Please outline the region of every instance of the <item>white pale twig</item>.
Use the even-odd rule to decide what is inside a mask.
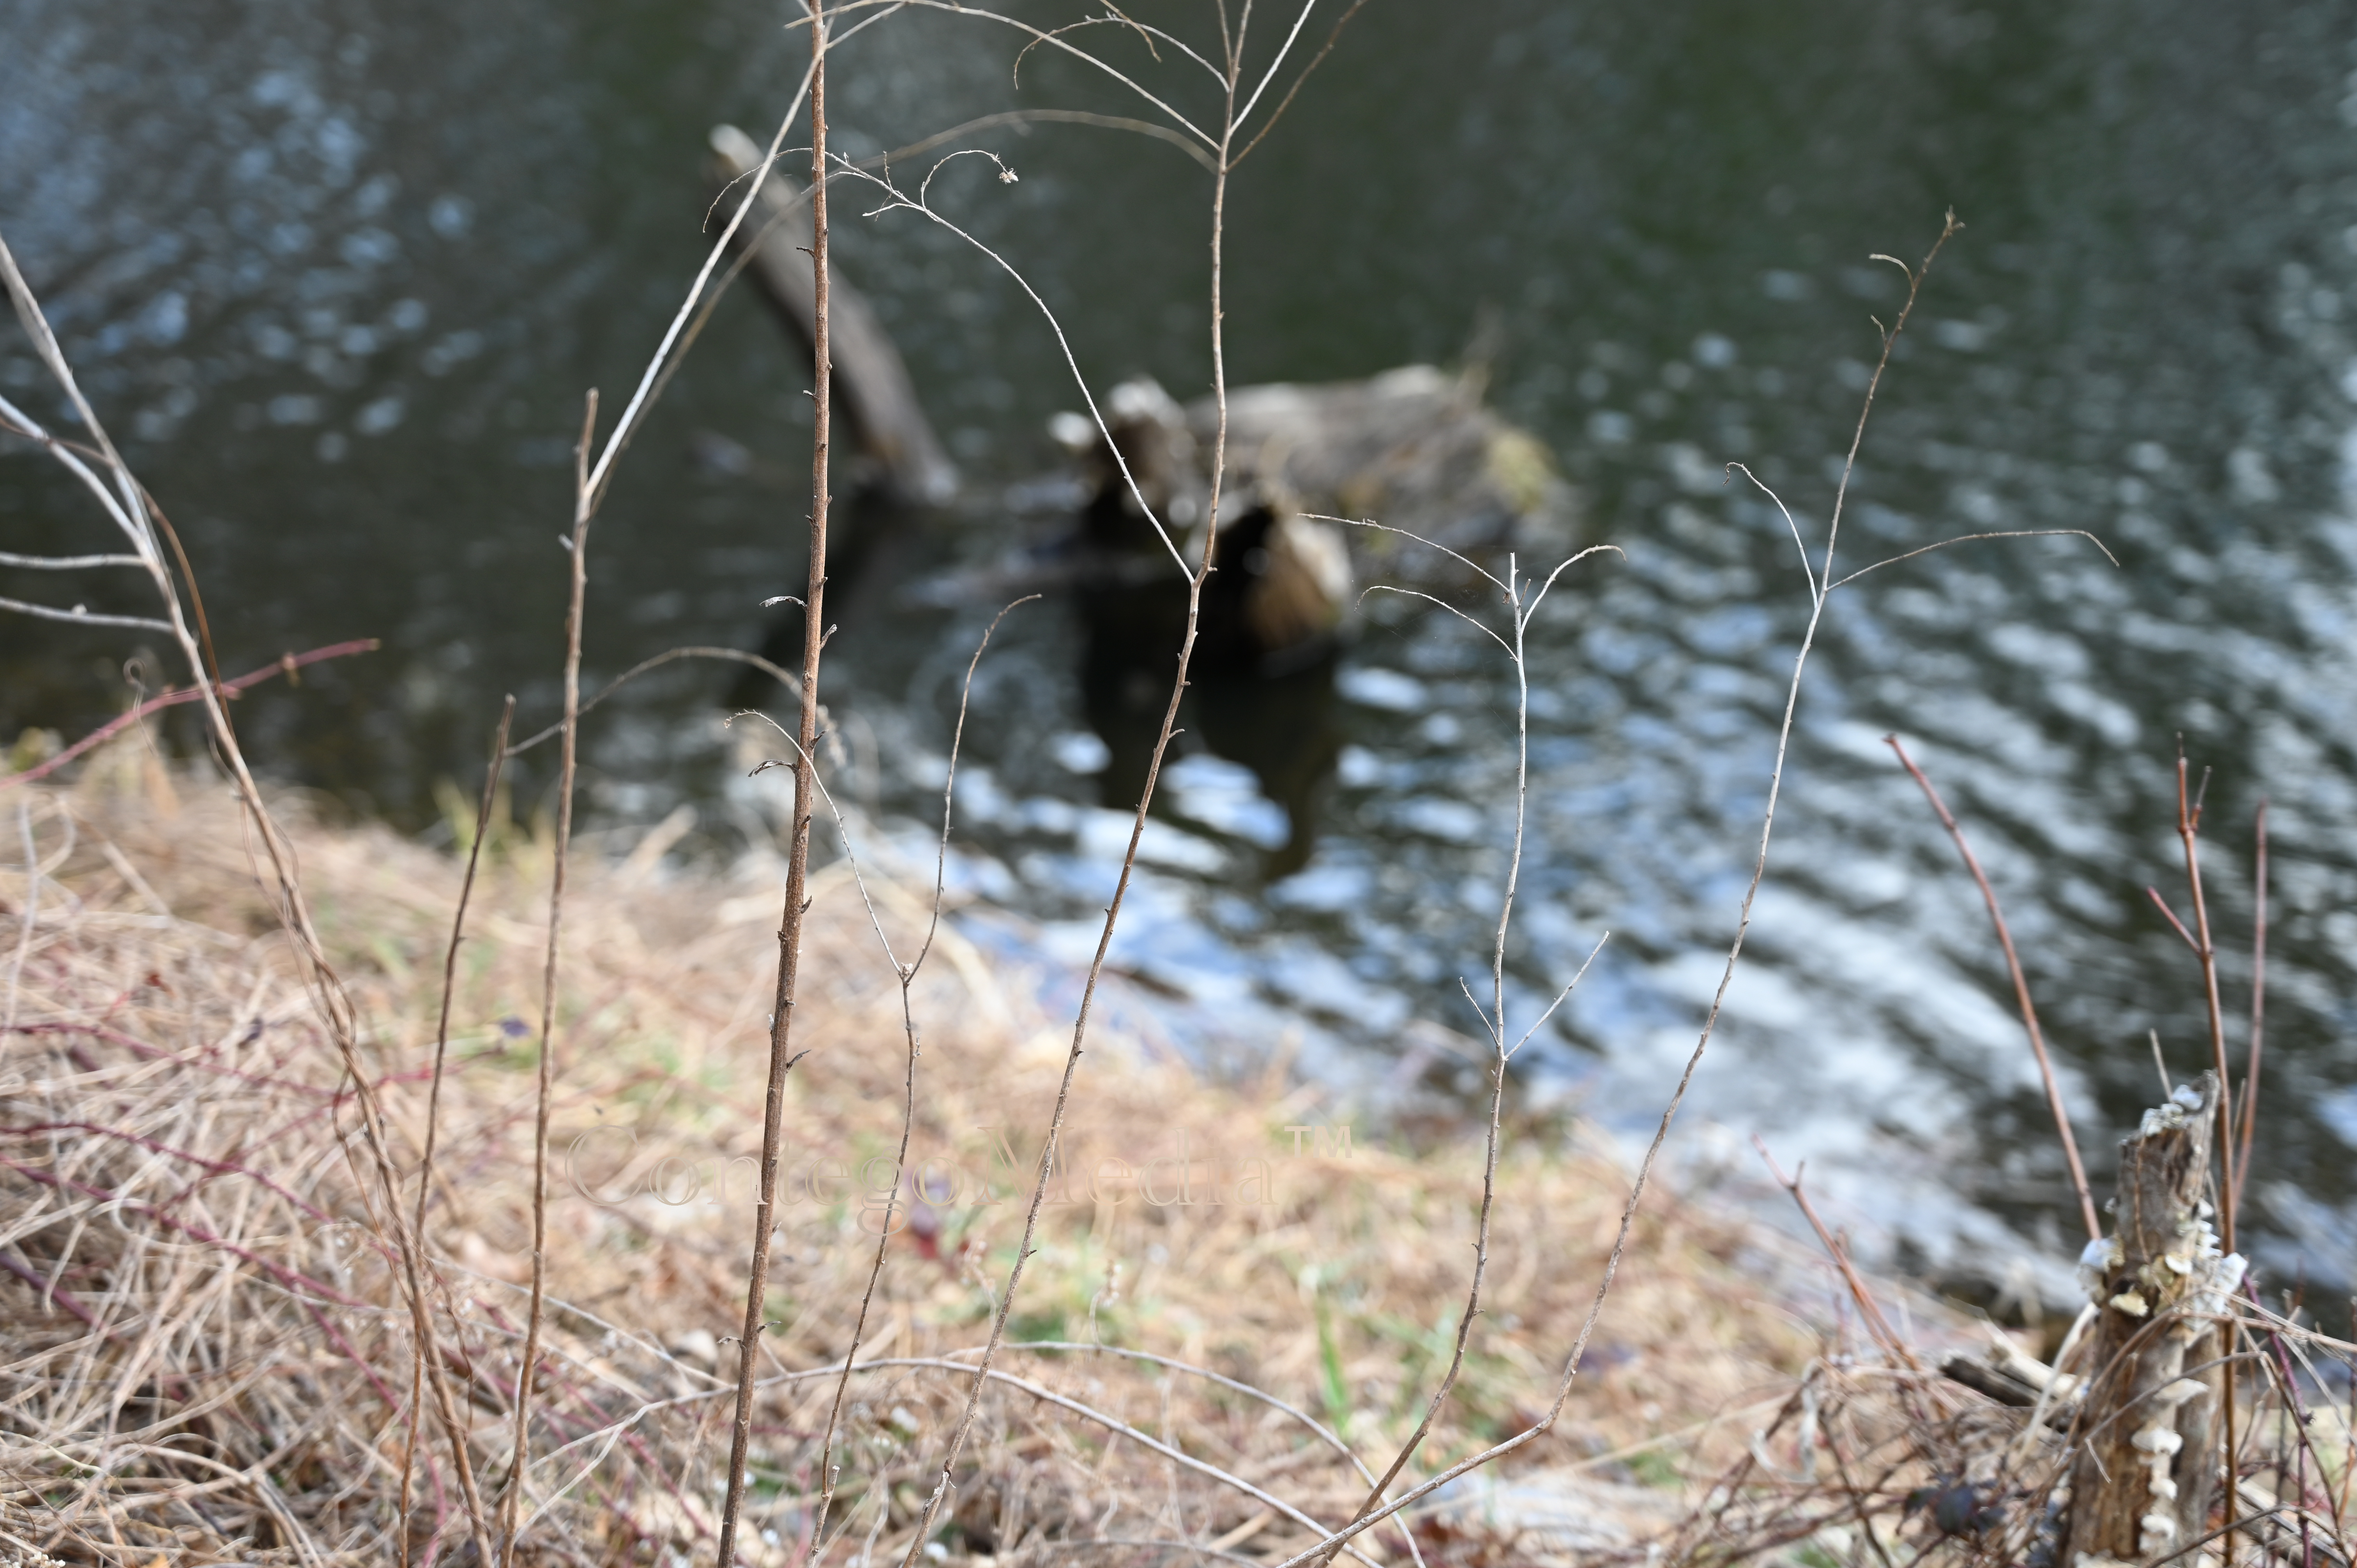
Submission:
[[[139,556],[120,554],[95,554],[66,557],[29,555],[0,551],[0,566],[38,570],[73,570],[90,568],[124,566],[144,567],[145,564]]]
[[[1829,585],[1827,591],[1846,585],[1872,572],[1948,547],[1987,540],[2056,536],[2076,536],[2093,543],[2114,567],[2119,567],[2119,561],[2097,535],[2081,529],[2042,529],[1995,532],[1968,534],[1937,542],[1873,564],[1846,575]]]
[[[1040,312],[1055,338],[1074,384],[1088,409],[1089,416],[1112,455],[1135,501],[1182,575],[1192,572],[1164,522],[1146,499],[1097,403],[1060,320],[1027,278],[1000,253],[921,200],[910,198],[887,177],[847,165],[845,172],[873,184],[887,194],[888,199],[867,215],[871,217],[905,209],[920,215],[979,251],[1017,285]]]
[[[1503,594],[1508,591],[1506,584],[1470,558],[1445,545],[1407,530],[1369,520],[1315,513],[1303,513],[1304,518],[1397,535],[1443,553],[1482,577]]]
[[[1150,51],[1153,39],[1166,43],[1207,71],[1216,83],[1221,81],[1218,68],[1181,38],[1157,26],[1141,23],[1122,14],[1091,17],[1046,31],[1018,53],[1011,73],[1019,87],[1020,65],[1032,49],[1048,43],[1060,44],[1064,35],[1092,27],[1114,26],[1137,34],[1147,39]]]
[[[1569,997],[1609,939],[1609,931],[1603,934],[1570,981],[1564,985],[1555,998],[1523,1032],[1514,1046],[1507,1050],[1506,1055],[1509,1060],[1528,1043]]]
[[[1494,642],[1511,656],[1513,650],[1512,646],[1493,629],[1476,618],[1427,592],[1404,588],[1390,585],[1372,585],[1360,595],[1361,603],[1375,593],[1387,593],[1427,602],[1465,622]]]
[[[683,301],[662,336],[587,477],[587,490],[593,503],[603,495],[612,467],[630,436],[672,349],[687,324],[691,312],[757,198],[763,180],[778,160],[786,134],[809,94],[813,67],[807,69],[762,160],[721,234],[714,242]]]
[[[953,0],[906,0],[910,5],[1000,24],[1032,37],[1036,43],[1047,45],[1082,62],[1126,87],[1141,100],[1168,116],[1173,124],[1200,139],[1208,149],[1222,147],[1222,141],[1205,133],[1189,119],[1132,78],[1103,60],[1039,27],[1001,14],[958,4]]]
[[[1316,5],[1316,0],[1305,0],[1285,41],[1269,65],[1263,77],[1236,115],[1236,123],[1240,128],[1249,123],[1254,110],[1270,84],[1275,80]]]
[[[1808,583],[1813,604],[1816,602],[1822,591],[1815,568],[1810,559],[1808,549],[1797,521],[1776,492],[1759,478],[1747,465],[1736,460],[1726,465],[1727,472],[1739,472],[1771,500],[1784,518],[1800,555],[1805,578]]]
[[[1293,1568],[1329,1558],[1337,1546],[1467,1474],[1498,1461],[1551,1433],[1566,1405],[1587,1346],[1617,1276],[1639,1207],[1662,1149],[1716,1031],[1747,940],[1759,889],[1764,878],[1802,682],[1828,597],[1820,584],[1829,581],[1847,489],[1881,380],[1889,364],[1893,345],[1909,319],[1932,261],[1959,227],[1951,212],[1921,272],[1910,272],[1909,296],[1893,327],[1884,332],[1881,355],[1869,380],[1836,493],[1829,524],[1824,576],[1812,572],[1812,608],[1796,653],[1779,729],[1755,865],[1740,904],[1737,924],[1719,980],[1693,1048],[1642,1157],[1623,1208],[1616,1237],[1584,1321],[1568,1352],[1548,1412],[1520,1433],[1469,1455],[1424,1480],[1399,1498],[1368,1509],[1341,1530],[1273,1566]]]
[[[1396,587],[1389,590],[1435,604],[1489,636],[1506,653],[1517,681],[1514,829],[1492,946],[1491,1001],[1486,1007],[1474,996],[1469,982],[1460,977],[1460,987],[1491,1036],[1494,1058],[1472,1275],[1455,1334],[1450,1359],[1415,1429],[1409,1434],[1381,1477],[1372,1484],[1354,1518],[1354,1526],[1311,1550],[1322,1565],[1384,1500],[1386,1492],[1421,1446],[1455,1389],[1469,1351],[1473,1326],[1481,1311],[1502,1138],[1501,1120],[1508,1069],[1512,1058],[1558,1009],[1583,977],[1604,943],[1600,940],[1571,980],[1512,1047],[1508,1045],[1509,1023],[1503,968],[1526,843],[1529,775],[1529,689],[1525,635],[1541,602],[1569,566],[1609,546],[1589,547],[1559,563],[1529,596],[1514,553],[1509,553],[1502,580],[1458,553],[1412,533],[1373,521],[1361,525],[1415,540],[1465,563],[1500,590],[1512,635],[1511,642],[1480,619],[1426,593]]]
[[[160,631],[169,635],[174,629],[170,623],[158,618],[96,613],[79,607],[69,609],[0,597],[0,609],[49,620],[80,625],[120,627]]]
[[[1520,619],[1526,628],[1539,607],[1563,573],[1571,566],[1594,554],[1609,553],[1626,558],[1625,552],[1616,545],[1601,544],[1588,547],[1558,564],[1524,607]]]

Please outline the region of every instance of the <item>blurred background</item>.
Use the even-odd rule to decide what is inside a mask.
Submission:
[[[1806,594],[1782,519],[1719,468],[1747,461],[1819,538],[1878,339],[1905,285],[1872,252],[1920,258],[1952,205],[1968,227],[1941,258],[1869,430],[1843,541],[1852,565],[1971,531],[2087,528],[2120,559],[2064,538],[1972,544],[1885,570],[1835,596],[1807,681],[1771,871],[1685,1157],[1749,1173],[1753,1130],[1844,1201],[1878,1255],[1931,1267],[2001,1232],[2072,1255],[2076,1214],[1979,898],[1881,736],[1900,733],[1956,808],[2005,899],[2097,1175],[2157,1088],[2148,1030],[2181,1078],[2208,1058],[2198,972],[2143,890],[2185,904],[2172,758],[2212,769],[2204,832],[2236,1063],[2247,1026],[2254,809],[2273,801],[2266,1082],[2250,1218],[2273,1281],[2338,1291],[2357,1278],[2357,35],[2343,6],[2295,0],[1813,4],[1371,0],[1233,188],[1228,362],[1239,384],[1486,360],[1491,400],[1543,440],[1581,497],[1580,537],[1627,552],[1578,567],[1534,628],[1532,847],[1509,969],[1523,1020],[1612,932],[1587,981],[1530,1048],[1525,1090],[1624,1133],[1648,1130],[1707,1002],[1749,868]],[[245,699],[241,732],[283,780],[426,835],[475,784],[501,693],[537,728],[557,707],[572,447],[586,387],[619,406],[704,255],[710,125],[773,129],[807,59],[779,7],[745,1],[0,1],[0,224],[111,427],[187,541],[227,672],[355,636],[385,644]],[[1316,1071],[1475,1085],[1451,1051],[1478,1027],[1456,981],[1483,972],[1512,815],[1513,683],[1493,649],[1446,616],[1377,599],[1299,742],[1306,785],[1280,806],[1244,760],[1185,736],[1115,965],[1169,998],[1174,1041],[1216,1061],[1281,1037]],[[848,196],[836,208],[840,261],[893,332],[965,484],[938,514],[848,510],[828,679],[842,787],[889,838],[922,844],[965,662],[993,610],[926,587],[1070,525],[1048,416],[1078,402],[1051,334],[1006,275],[942,231]],[[800,588],[808,471],[807,358],[744,287],[730,292],[630,453],[592,535],[587,682],[681,643],[760,648],[779,628],[761,599]],[[1183,399],[1208,389],[1206,174],[1163,143],[1048,123],[979,134],[1021,177],[952,164],[935,203],[1018,266],[1060,317],[1093,387],[1149,372]],[[969,924],[1051,957],[1086,950],[1123,836],[1083,714],[1071,606],[1055,598],[1010,618],[981,669],[960,797],[959,882],[1023,918]],[[907,13],[847,44],[832,66],[834,137],[856,157],[1015,106],[1131,111],[1103,82],[973,21]],[[685,853],[724,856],[757,822],[724,719],[734,671],[683,662],[635,682],[586,723],[584,806],[598,824],[651,824],[694,806]],[[133,636],[0,621],[0,732],[84,733],[176,671]],[[22,446],[0,448],[0,549],[106,549],[101,518]],[[126,582],[0,572],[0,593],[136,609]],[[47,419],[60,407],[13,326],[0,338],[0,390]],[[1135,43],[1099,38],[1125,66],[1178,81]],[[522,770],[520,813],[553,781],[538,755]]]

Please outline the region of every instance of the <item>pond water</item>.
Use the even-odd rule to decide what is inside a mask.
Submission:
[[[1583,498],[1583,537],[1626,552],[1580,565],[1533,628],[1531,849],[1509,971],[1525,1020],[1610,930],[1589,978],[1531,1047],[1529,1080],[1626,1131],[1645,1125],[1691,1045],[1748,873],[1806,594],[1782,519],[1719,467],[1748,461],[1819,540],[1867,371],[1904,281],[1872,252],[1921,257],[1951,205],[1969,226],[1941,257],[1868,434],[1843,543],[1853,567],[1962,532],[2081,527],[2103,538],[1984,542],[1889,567],[1836,595],[1804,688],[1771,874],[1696,1109],[1731,1135],[1761,1131],[1872,1223],[1904,1223],[1932,1253],[1993,1216],[2067,1255],[2074,1212],[1978,895],[1880,736],[1899,731],[1947,793],[2005,899],[2094,1165],[2156,1093],[2150,1030],[2181,1078],[2208,1054],[2199,973],[2144,889],[2187,907],[2174,820],[2177,740],[2209,779],[2206,867],[2237,1064],[2247,1028],[2255,809],[2272,801],[2267,1073],[2252,1220],[2277,1278],[2357,1280],[2357,32],[2330,3],[1657,5],[1372,1],[1238,180],[1231,206],[1229,365],[1237,382],[1354,377],[1489,346],[1491,398],[1544,441]],[[245,701],[248,746],[283,776],[428,832],[440,780],[471,789],[501,692],[536,725],[555,709],[572,445],[584,388],[629,386],[699,261],[707,127],[774,124],[803,60],[775,8],[732,0],[630,5],[0,0],[0,223],[127,452],[188,541],[227,669],[360,635],[386,645]],[[1512,678],[1491,647],[1439,613],[1379,601],[1310,706],[1185,740],[1117,965],[1216,1022],[1289,1016],[1319,1049],[1380,1060],[1477,1027],[1456,979],[1482,972],[1512,812]],[[829,680],[845,794],[893,822],[928,810],[965,663],[992,605],[937,605],[917,589],[1058,529],[1045,419],[1076,399],[1039,315],[988,261],[907,215],[838,224],[844,263],[896,336],[966,485],[946,514],[907,522],[851,510]],[[624,464],[592,541],[589,680],[676,644],[759,647],[777,629],[759,601],[800,586],[807,371],[758,300],[726,297]],[[1183,397],[1207,386],[1205,176],[1168,145],[1083,124],[1042,124],[982,134],[1021,179],[953,165],[935,194],[1054,305],[1093,384],[1149,371]],[[981,667],[962,800],[962,876],[1028,915],[1051,952],[1082,943],[1117,856],[1087,727],[1071,610],[1052,600],[1016,613]],[[1103,87],[974,23],[908,13],[843,50],[832,91],[840,145],[866,154],[1015,105],[1125,111]],[[683,663],[630,686],[589,722],[586,802],[603,822],[652,822],[689,802],[721,848],[746,800],[721,719],[733,676]],[[124,702],[126,639],[0,624],[0,730],[89,728]],[[0,549],[101,549],[95,518],[30,455],[0,453]],[[135,607],[122,584],[8,573],[0,593]],[[0,341],[0,390],[56,413],[14,333]],[[1275,744],[1303,767],[1301,832],[1264,789]]]

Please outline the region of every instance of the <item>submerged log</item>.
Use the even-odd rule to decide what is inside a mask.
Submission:
[[[1228,483],[1291,495],[1305,510],[1378,522],[1465,553],[1515,547],[1532,557],[1568,546],[1573,499],[1543,444],[1486,405],[1480,374],[1453,375],[1429,365],[1409,365],[1361,381],[1316,384],[1280,383],[1236,388],[1228,399]],[[1206,398],[1189,405],[1186,421],[1200,450],[1208,455],[1217,423],[1217,405]],[[1360,553],[1379,558],[1416,548],[1398,535],[1352,529]]]
[[[1413,364],[1360,381],[1322,383],[1275,383],[1235,388],[1229,396],[1224,485],[1223,526],[1259,499],[1294,511],[1385,525],[1346,530],[1351,553],[1394,575],[1420,578],[1443,570],[1446,559],[1402,536],[1408,533],[1467,555],[1516,548],[1531,564],[1569,549],[1577,505],[1544,445],[1483,403],[1481,377]],[[1157,516],[1180,528],[1193,528],[1204,509],[1220,410],[1209,397],[1182,407],[1149,378],[1116,386],[1103,403],[1106,423],[1130,476],[1125,478],[1092,423],[1075,413],[1056,415],[1049,433],[1080,461],[1095,498],[1089,510],[1089,534],[1100,548],[1145,550],[1154,546],[1130,481]]]
[[[2202,1536],[2222,1468],[2218,1431],[2227,1337],[2222,1322],[2245,1266],[2240,1255],[2221,1256],[2203,1197],[2219,1089],[2214,1075],[2205,1073],[2194,1087],[2179,1087],[2169,1102],[2147,1112],[2137,1133],[2122,1143],[2114,1237],[2090,1244],[2081,1270],[2099,1311],[2091,1337],[2090,1381],[2077,1429],[2084,1436],[2071,1478],[2072,1498],[2063,1563],[2078,1568],[2154,1561],[2181,1552]]]
[[[845,401],[864,452],[881,469],[883,487],[894,499],[908,504],[938,505],[956,491],[956,474],[926,419],[903,360],[866,300],[845,279],[839,263],[830,263],[830,340],[835,389]],[[752,252],[747,270],[808,347],[814,334],[815,292],[810,254],[813,226],[802,190],[773,166],[738,232],[737,246]],[[721,124],[709,134],[721,177],[732,181],[750,175],[761,163],[763,150],[736,125]]]

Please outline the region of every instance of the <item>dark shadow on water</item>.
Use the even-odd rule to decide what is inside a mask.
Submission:
[[[1288,837],[1266,854],[1263,875],[1272,881],[1301,868],[1314,849],[1319,810],[1341,746],[1335,683],[1338,652],[1330,640],[1283,664],[1247,656],[1205,626],[1171,758],[1185,755],[1190,742],[1253,771],[1265,795],[1287,813]],[[1079,675],[1084,718],[1110,750],[1111,759],[1098,779],[1102,805],[1133,810],[1144,789],[1154,742],[1168,701],[1169,682],[1186,622],[1184,588],[1160,583],[1082,590],[1077,607],[1084,631]],[[1205,619],[1211,622],[1217,575],[1206,594]]]

